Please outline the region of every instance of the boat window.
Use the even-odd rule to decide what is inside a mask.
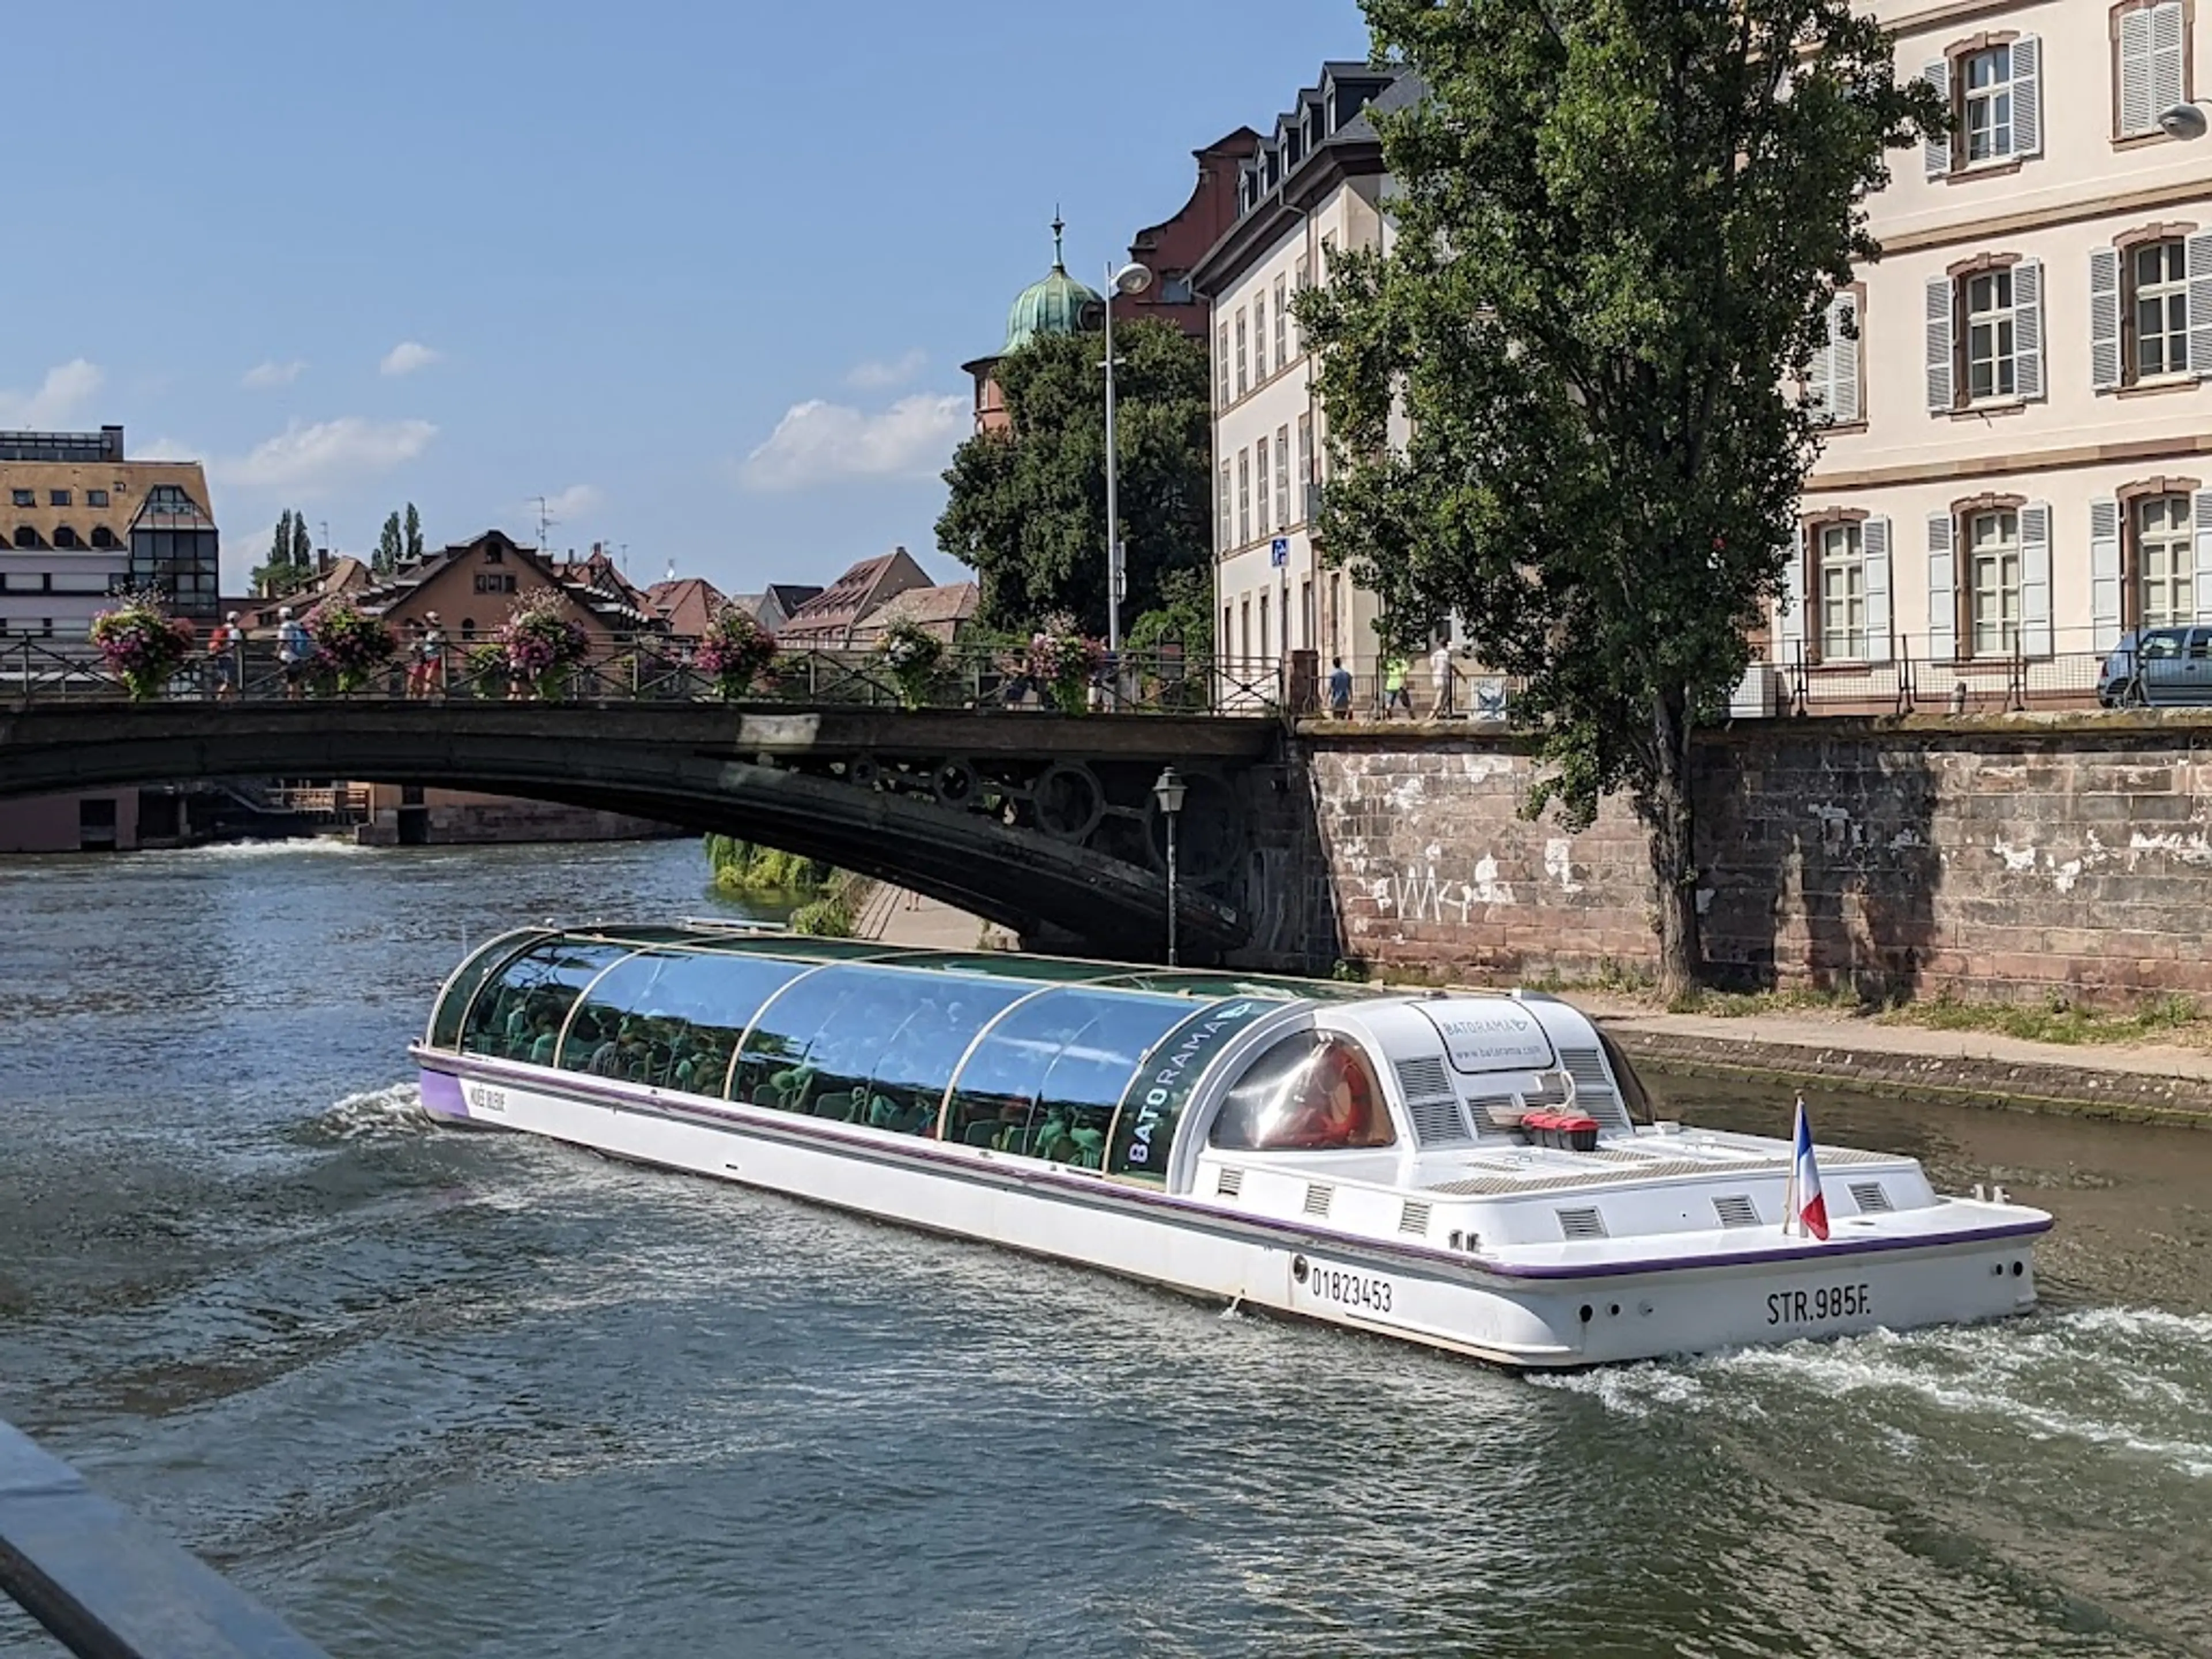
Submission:
[[[544,931],[533,929],[520,934],[507,934],[484,945],[453,975],[435,1007],[426,1041],[430,1048],[450,1050],[459,1048],[462,1023],[471,997],[489,975],[546,936]]]
[[[1182,1116],[1218,1057],[1236,1037],[1255,1021],[1273,1017],[1284,1005],[1273,1000],[1243,998],[1205,1005],[1188,1015],[1157,1044],[1125,1094],[1112,1132],[1107,1173],[1165,1182]]]
[[[1376,1073],[1363,1048],[1348,1039],[1329,1034],[1305,1032],[1281,1040],[1266,1050],[1229,1091],[1213,1124],[1209,1140],[1215,1148],[1243,1151],[1376,1149],[1394,1144],[1395,1135]]]
[[[1190,1005],[1178,998],[1071,988],[1039,996],[1013,1009],[984,1036],[957,1078],[945,1134],[949,1139],[1092,1169],[1101,1168],[1114,1113],[1146,1051],[1182,1019]]]
[[[758,957],[654,951],[620,962],[593,986],[576,1012],[559,1058],[562,1067],[702,1095],[721,1097],[733,1055],[746,1026],[769,997],[806,970],[807,963]]]
[[[917,993],[911,1009],[880,1054],[869,1085],[866,1121],[872,1127],[934,1136],[943,1098],[962,1058],[987,1024],[1036,988],[1011,979],[949,978],[935,981],[916,976],[912,981]]]
[[[1616,1079],[1620,1099],[1632,1123],[1650,1124],[1656,1121],[1656,1114],[1648,1092],[1639,1076],[1614,1041],[1601,1030],[1598,1034],[1600,1043]]]
[[[510,958],[479,992],[470,1012],[462,1044],[464,1052],[552,1066],[562,1028],[573,1003],[598,973],[633,950],[630,945],[556,939]]]
[[[893,969],[842,965],[820,969],[796,981],[763,1008],[739,1060],[732,1097],[748,1103],[844,1121],[866,1121],[871,1078],[894,1035],[933,988]]]

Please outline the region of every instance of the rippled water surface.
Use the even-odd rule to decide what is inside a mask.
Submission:
[[[1993,1180],[2057,1213],[2041,1314],[2003,1326],[1752,1352],[1530,1382],[1374,1340],[1243,1317],[1095,1277],[526,1140],[432,1130],[416,1107],[403,1049],[464,944],[518,921],[696,914],[709,905],[691,844],[572,849],[213,850],[106,860],[0,860],[7,1021],[0,1042],[0,1409],[271,1603],[334,1656],[1088,1655],[2167,1655],[2212,1651],[2212,1137],[1815,1096],[1822,1138],[1913,1151],[1951,1188]],[[1685,1116],[1781,1133],[1787,1092],[1656,1079]],[[0,1613],[0,1654],[53,1651],[25,1622]]]

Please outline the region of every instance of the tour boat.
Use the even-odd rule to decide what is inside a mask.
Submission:
[[[443,986],[416,1057],[424,1107],[444,1120],[536,1133],[629,1160],[720,1178],[884,1220],[1053,1258],[1196,1296],[1389,1336],[1518,1369],[1563,1368],[1819,1336],[1990,1319],[2033,1305],[2033,1243],[2051,1218],[2001,1198],[1939,1196],[1911,1158],[1696,1127],[1653,1118],[1644,1090],[1618,1047],[1574,1006],[1544,994],[1424,993],[997,953],[921,951],[690,921],[665,926],[520,930],[473,951]]]

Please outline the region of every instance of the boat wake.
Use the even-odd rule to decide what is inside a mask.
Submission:
[[[2212,1480],[2212,1316],[2185,1316],[2145,1309],[2099,1308],[2044,1313],[2020,1321],[1729,1351],[1690,1359],[1535,1380],[1541,1385],[1591,1395],[1616,1413],[1638,1419],[1686,1413],[1747,1421],[1802,1422],[1808,1409],[1847,1410],[1907,1457],[1941,1420],[1948,1440],[1972,1427],[1996,1438],[2071,1444],[2080,1453],[2154,1466],[2192,1481]]]
[[[270,840],[215,842],[191,848],[150,849],[138,855],[143,859],[185,862],[226,862],[301,856],[368,856],[383,850],[333,836],[304,836]]]
[[[300,1126],[297,1138],[308,1145],[331,1145],[415,1138],[435,1132],[437,1121],[422,1105],[418,1084],[409,1082],[343,1097],[322,1113]]]

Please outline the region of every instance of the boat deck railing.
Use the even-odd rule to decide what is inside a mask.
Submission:
[[[319,1650],[192,1555],[115,1503],[94,1492],[75,1469],[9,1424],[0,1421],[0,1589],[79,1659],[325,1659]]]

